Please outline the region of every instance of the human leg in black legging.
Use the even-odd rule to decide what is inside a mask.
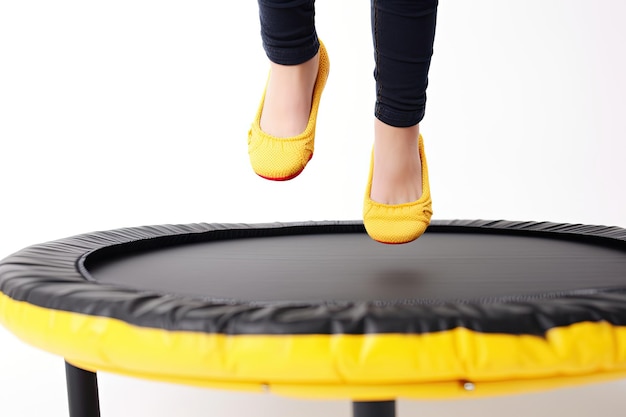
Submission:
[[[437,0],[371,0],[372,33],[374,42],[376,91],[375,118],[375,167],[371,192],[372,200],[388,204],[398,204],[416,200],[422,193],[421,168],[416,139],[419,133],[419,123],[424,116],[428,76],[435,32]],[[267,90],[261,123],[262,130],[279,137],[288,137],[301,133],[308,119],[311,103],[311,95],[317,72],[319,43],[315,29],[314,0],[259,0],[259,5],[263,45],[270,60],[271,74]]]
[[[318,73],[319,57],[319,43],[315,29],[314,19],[315,15],[314,0],[258,0],[259,6],[263,46],[270,61],[270,74],[261,121],[261,128],[266,132],[277,137],[290,137],[301,133],[306,127],[309,117],[313,88]]]
[[[424,118],[426,99],[426,90],[435,32],[437,5],[437,0],[371,0],[371,15],[376,67],[375,71],[376,87],[374,172],[370,197],[375,201],[388,204],[399,204],[417,200],[422,192],[421,162],[417,150],[417,138],[419,134],[419,122]]]

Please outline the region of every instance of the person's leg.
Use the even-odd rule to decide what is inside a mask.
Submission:
[[[370,196],[373,201],[388,204],[399,204],[417,200],[422,192],[421,162],[419,157],[418,148],[419,123],[424,116],[428,75],[433,48],[438,0],[371,0],[372,12],[372,28],[376,66],[375,71],[376,89],[374,164],[374,171]]]
[[[286,138],[300,134],[305,128],[309,119],[313,89],[318,74],[319,58],[319,43],[315,29],[314,16],[314,0],[258,0],[263,46],[270,61],[270,77],[268,82],[260,125],[263,131],[276,137]]]

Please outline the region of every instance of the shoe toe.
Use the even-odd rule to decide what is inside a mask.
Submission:
[[[256,174],[264,178],[278,181],[291,179],[300,174],[312,157],[313,153],[313,140],[290,141],[272,137],[261,132],[257,132],[251,131],[249,141],[249,155],[252,166]]]
[[[426,210],[421,210],[416,206],[407,206],[403,207],[379,205],[372,205],[364,212],[364,224],[367,232],[370,237],[378,242],[390,244],[398,244],[407,243],[417,239],[424,233],[428,226],[430,221],[430,212]]]

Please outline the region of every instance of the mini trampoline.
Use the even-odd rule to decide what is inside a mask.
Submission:
[[[408,245],[386,246],[371,241],[360,222],[322,222],[243,225],[203,224],[150,226],[91,233],[28,247],[0,262],[0,323],[27,343],[65,358],[71,417],[99,415],[96,371],[105,371],[142,378],[234,390],[248,390],[307,398],[351,399],[355,417],[394,417],[396,399],[451,399],[515,393],[626,377],[626,230],[621,228],[548,223],[458,220],[433,222],[422,238]]]

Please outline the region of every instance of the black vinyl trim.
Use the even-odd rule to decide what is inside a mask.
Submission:
[[[119,254],[190,243],[239,238],[332,233],[366,233],[361,222],[339,221],[332,222],[275,223],[269,224],[201,224],[149,226],[90,233],[28,247],[4,259],[0,264],[0,291],[15,301],[23,301],[44,308],[118,319],[134,325],[173,331],[180,330],[212,333],[281,335],[288,334],[347,334],[402,333],[420,334],[450,330],[459,327],[486,333],[528,334],[542,336],[549,329],[587,321],[596,322],[605,321],[616,326],[626,326],[626,288],[595,288],[566,292],[439,303],[435,300],[407,300],[371,302],[325,302],[321,303],[241,302],[231,300],[197,299],[99,284],[91,279],[88,271],[93,265]],[[626,228],[551,223],[471,220],[440,221],[432,222],[426,233],[465,233],[522,235],[581,241],[623,250],[626,257]]]

